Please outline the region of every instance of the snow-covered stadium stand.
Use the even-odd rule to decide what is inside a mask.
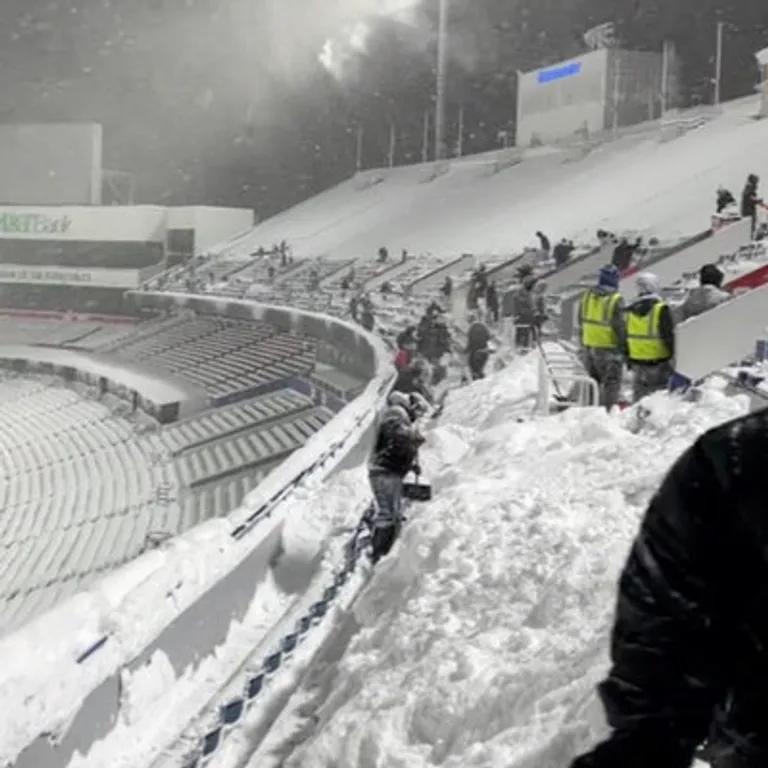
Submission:
[[[71,390],[32,380],[16,378],[0,382],[0,471],[3,475],[0,490],[0,539],[3,553],[0,575],[0,632],[6,632],[88,585],[96,576],[136,557],[145,548],[147,534],[155,527],[166,527],[165,506],[179,495],[177,475],[169,463],[156,460],[148,443],[137,436],[129,423],[112,415],[105,406],[85,399]],[[161,503],[159,490],[164,489],[167,502]]]
[[[425,289],[416,300],[398,296],[380,312],[401,323],[423,308],[446,274],[466,275],[480,255],[497,264],[523,251],[538,227],[587,242],[596,228],[644,232],[672,245],[701,230],[717,183],[738,184],[748,171],[760,172],[766,127],[751,120],[753,102],[740,102],[674,136],[655,127],[607,145],[501,153],[438,166],[368,172],[232,241],[198,267],[214,279],[189,294],[136,293],[135,300],[145,310],[193,309],[197,318],[170,318],[164,329],[120,339],[109,348],[171,373],[195,376],[213,354],[238,382],[222,399],[215,367],[197,380],[218,404],[234,401],[142,437],[176,474],[178,504],[167,505],[164,534],[228,510],[251,483],[269,473],[238,510],[169,541],[0,643],[8,668],[22,673],[1,680],[0,758],[23,768],[110,765],[122,740],[124,764],[213,765],[225,733],[244,718],[247,726],[228,741],[242,766],[252,757],[254,735],[263,736],[306,669],[335,630],[365,578],[352,569],[339,569],[343,531],[368,499],[361,473],[335,487],[322,484],[340,466],[357,464],[370,436],[373,413],[392,378],[385,347],[360,329],[326,316],[229,299],[264,287],[264,262],[252,254],[258,245],[288,238],[301,263],[267,288],[276,302],[318,306],[307,290],[308,273],[321,255],[324,311],[346,312],[335,281],[354,260],[383,246],[418,254],[410,280]],[[450,401],[429,462],[443,470],[440,499],[405,536],[399,566],[382,570],[359,615],[404,658],[425,658],[424,670],[406,668],[397,687],[420,696],[426,707],[402,695],[383,706],[376,693],[390,684],[392,659],[362,658],[368,676],[349,696],[351,714],[340,699],[325,705],[327,740],[309,728],[290,748],[290,767],[321,754],[328,765],[357,767],[368,743],[383,757],[420,766],[426,753],[464,765],[479,755],[448,730],[463,727],[488,754],[485,765],[501,764],[502,756],[490,743],[500,733],[510,749],[521,739],[535,756],[538,739],[575,714],[580,729],[584,680],[562,682],[572,669],[595,678],[597,644],[573,652],[583,605],[602,620],[605,612],[592,605],[597,577],[602,598],[615,577],[620,555],[603,556],[617,538],[624,544],[644,500],[675,453],[707,425],[744,409],[718,392],[705,394],[703,403],[653,411],[649,422],[630,412],[617,421],[593,410],[525,425],[532,413],[550,410],[541,399],[541,378],[565,384],[581,375],[573,355],[563,353],[563,370],[517,363],[496,381],[481,383]],[[566,708],[526,729],[487,721],[473,691],[488,691],[487,670],[512,669],[492,700],[523,721],[538,693],[547,692]],[[460,638],[450,611],[476,630],[485,663],[476,665],[476,649],[459,647],[450,677],[465,696],[447,716],[433,673]],[[255,357],[238,357],[244,347],[259,349],[259,324],[278,329],[270,356],[285,351],[290,362],[266,381],[249,379]],[[366,725],[366,743],[350,743],[349,718],[376,707],[390,718],[385,744]],[[300,588],[286,588],[274,555],[287,551],[319,565]],[[407,599],[421,573],[428,572],[424,610],[392,621],[392,597]],[[740,307],[757,307],[757,291],[720,309],[729,333],[736,330]],[[555,670],[526,671],[542,647],[564,662]],[[30,643],[45,649],[35,670],[23,664]],[[319,518],[329,526],[312,544],[304,540]],[[561,563],[576,563],[575,586],[562,578]],[[396,722],[406,723],[417,744],[401,742]],[[606,485],[606,472],[623,473],[619,491]],[[582,556],[597,541],[601,564]],[[309,339],[316,364],[295,343]],[[670,270],[670,280],[687,280],[683,267]],[[469,600],[444,605],[463,588]],[[509,642],[498,634],[499,621],[510,627]],[[555,763],[566,754],[563,744],[549,755]],[[279,450],[300,445],[287,463]],[[537,471],[544,452],[553,472]],[[535,560],[526,556],[534,541],[541,544]],[[331,660],[355,679],[344,658]],[[371,652],[370,634],[356,648]],[[565,478],[569,496],[556,495]],[[228,474],[233,463],[249,472]],[[190,723],[181,740],[162,753]],[[364,274],[379,279],[373,264]],[[634,459],[637,473],[624,473]]]
[[[24,689],[26,704],[9,717],[13,732],[0,728],[1,753],[18,767],[66,765],[76,750],[85,753],[109,731],[120,708],[120,676],[141,670],[160,648],[180,674],[193,669],[222,643],[258,595],[281,543],[281,531],[292,499],[307,478],[314,482],[350,462],[356,464],[367,449],[375,406],[392,376],[386,352],[374,338],[339,321],[294,310],[191,296],[142,293],[135,298],[144,309],[195,310],[199,317],[234,329],[248,323],[313,340],[326,375],[334,369],[363,388],[349,404],[336,400],[333,411],[320,404],[326,397],[308,377],[261,396],[205,411],[164,428],[140,429],[63,386],[59,390],[12,378],[31,399],[19,419],[42,416],[34,432],[22,428],[14,416],[3,422],[10,442],[0,457],[19,456],[3,470],[25,478],[12,486],[11,509],[20,514],[2,518],[17,534],[8,543],[15,558],[4,563],[0,586],[9,606],[7,626],[15,626],[37,611],[55,604],[53,610],[0,641],[15,676],[0,686],[7,710]],[[41,649],[41,663],[24,671],[21,656],[30,644]],[[39,490],[45,491],[40,514],[23,514]],[[97,582],[92,575],[129,560],[123,569]],[[155,355],[156,347],[139,343],[140,354]],[[11,399],[0,417],[18,411]],[[61,729],[54,744],[44,734]],[[63,422],[72,408],[81,418]],[[44,637],[56,626],[55,642]],[[63,599],[85,586],[74,598]],[[99,482],[87,482],[94,472]]]

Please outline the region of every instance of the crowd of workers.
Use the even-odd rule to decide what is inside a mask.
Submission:
[[[609,410],[619,402],[624,366],[628,367],[634,374],[633,401],[637,402],[653,392],[666,389],[673,373],[676,347],[675,334],[676,325],[712,309],[730,298],[730,294],[722,288],[724,273],[716,264],[706,264],[700,269],[698,286],[690,290],[684,302],[673,309],[663,297],[658,278],[651,272],[640,273],[636,279],[637,297],[627,305],[619,291],[620,272],[612,263],[601,269],[595,286],[584,293],[579,310],[579,332],[583,362],[588,373],[599,385],[601,404]]]
[[[598,383],[600,404],[610,410],[621,403],[625,368],[632,373],[634,403],[657,391],[667,389],[674,372],[677,325],[731,298],[723,288],[724,273],[715,263],[701,267],[698,286],[689,291],[683,303],[673,308],[664,297],[657,276],[645,271],[636,276],[636,297],[626,302],[619,288],[620,280],[643,245],[641,239],[618,238],[601,230],[597,235],[602,246],[608,246],[611,259],[599,272],[595,285],[583,293],[578,312],[581,357],[586,373]],[[376,558],[390,547],[400,523],[397,511],[401,503],[403,477],[414,468],[421,437],[413,427],[414,415],[435,404],[432,388],[444,381],[447,372],[444,360],[455,348],[444,307],[433,300],[418,324],[406,327],[397,337],[395,365],[399,373],[380,430],[371,466],[371,481],[377,504],[384,510],[371,520]],[[514,321],[516,349],[524,351],[538,345],[547,316],[546,285],[536,276],[533,264],[525,263],[517,272],[516,287],[499,298],[498,288],[483,264],[474,271],[468,284],[466,345],[462,348],[472,380],[482,379],[493,347],[490,326],[497,325],[503,316]],[[757,192],[758,178],[751,175],[744,190],[741,214],[753,217],[760,202]],[[718,211],[736,202],[722,187],[718,192]],[[563,240],[558,265],[566,263],[574,249],[571,242]],[[449,276],[440,290],[448,305],[454,284]],[[537,232],[542,252],[549,252],[551,245],[545,234]],[[374,532],[381,528],[389,529],[386,534]]]

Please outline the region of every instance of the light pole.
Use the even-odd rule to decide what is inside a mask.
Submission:
[[[463,157],[464,141],[464,128],[465,130],[464,121],[464,107],[462,103],[459,109],[458,129],[458,133],[456,153],[459,158]]]
[[[717,25],[716,63],[715,84],[714,105],[719,105],[721,101],[721,87],[723,56],[723,39],[725,22],[720,21]]]
[[[445,159],[447,155],[446,136],[446,104],[448,25],[448,0],[439,0],[438,50],[437,55],[436,111],[435,132],[435,156],[437,160]]]
[[[662,119],[665,115],[669,108],[670,95],[669,92],[669,78],[671,59],[671,42],[668,38],[663,41],[662,58],[662,64],[661,113]]]
[[[761,91],[762,95],[761,102],[761,106],[759,116],[762,118],[768,118],[768,47],[766,49],[759,51],[756,55],[761,71]]]
[[[358,172],[362,170],[363,160],[364,129],[362,122],[357,124],[356,147],[356,169]]]

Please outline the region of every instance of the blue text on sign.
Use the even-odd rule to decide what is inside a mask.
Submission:
[[[538,73],[538,82],[543,84],[575,76],[581,73],[582,67],[582,62],[574,62],[554,68],[543,70]]]

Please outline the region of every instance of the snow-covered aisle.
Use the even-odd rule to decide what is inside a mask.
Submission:
[[[563,768],[574,754],[598,737],[604,725],[592,690],[607,666],[607,636],[612,618],[616,579],[647,502],[671,463],[702,431],[747,411],[746,398],[729,399],[713,388],[696,404],[659,395],[649,400],[642,420],[634,410],[612,417],[598,410],[575,411],[559,416],[518,423],[520,396],[531,390],[534,373],[531,361],[520,361],[507,370],[457,393],[449,402],[440,427],[431,434],[422,461],[434,481],[435,501],[416,510],[393,556],[382,562],[355,612],[362,627],[337,665],[326,676],[318,710],[305,698],[305,713],[315,725],[282,764],[289,768],[416,768],[423,766],[510,768]],[[272,764],[262,749],[259,765]]]

